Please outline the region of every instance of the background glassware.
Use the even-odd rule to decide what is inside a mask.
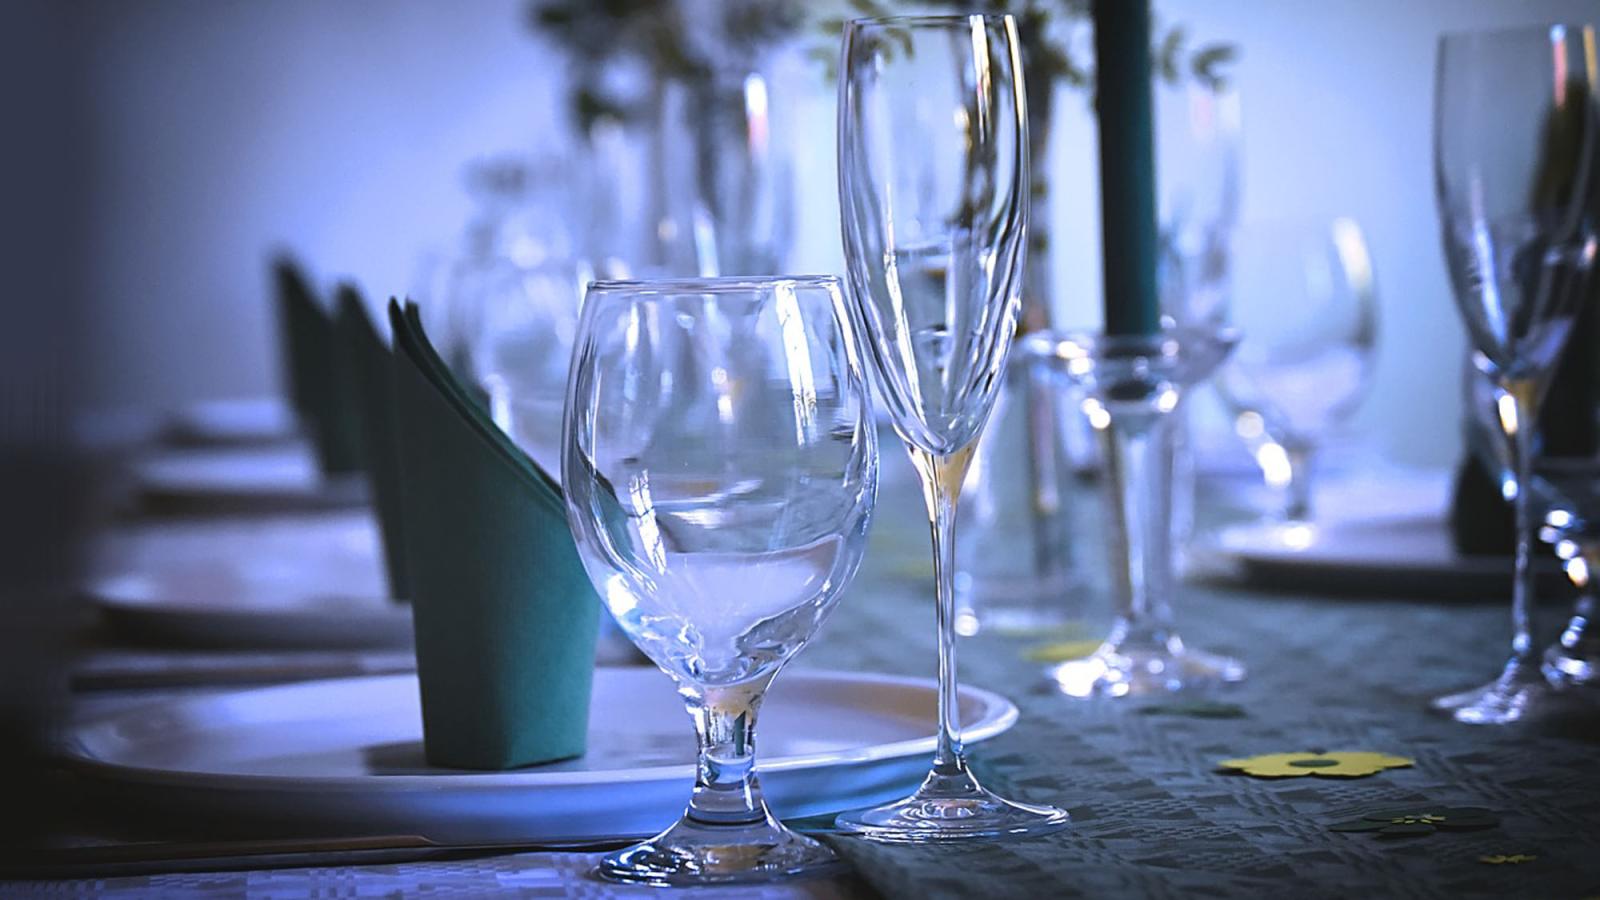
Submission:
[[[1241,334],[1241,344],[1218,374],[1217,385],[1239,432],[1248,442],[1270,485],[1288,490],[1284,518],[1293,523],[1312,520],[1312,490],[1317,446],[1331,429],[1348,420],[1368,391],[1377,337],[1378,309],[1370,254],[1359,226],[1347,217],[1327,221],[1316,220],[1254,223],[1240,228],[1234,241],[1232,287],[1224,315]]]
[[[1105,494],[1109,521],[1107,540],[1117,617],[1109,636],[1091,656],[1053,666],[1048,675],[1061,692],[1076,697],[1162,694],[1242,680],[1247,672],[1240,661],[1187,647],[1176,631],[1172,607],[1174,590],[1172,529],[1174,440],[1185,394],[1215,371],[1239,340],[1231,330],[1213,327],[1166,328],[1149,335],[1077,335],[1064,338],[1030,337],[1029,341],[1045,341],[1039,353],[1052,359],[1063,377],[1084,391],[1083,411],[1101,438]]]
[[[590,268],[580,261],[550,259],[535,265],[504,267],[496,281],[478,297],[474,334],[464,336],[465,358],[473,382],[483,390],[493,421],[548,472],[558,473],[562,442],[561,419],[583,285],[593,277]]]
[[[1579,592],[1574,611],[1556,641],[1545,649],[1540,667],[1547,680],[1563,690],[1600,694],[1600,633],[1593,625],[1600,606],[1595,579],[1600,578],[1600,458],[1585,460],[1547,460],[1540,465],[1540,478],[1550,485],[1554,496],[1540,535],[1553,545],[1571,582]]]
[[[875,499],[877,468],[876,443],[856,339],[835,278],[598,282],[590,288],[579,330],[566,409],[563,469],[570,523],[589,577],[623,630],[646,655],[677,682],[696,727],[700,748],[695,787],[684,817],[661,835],[603,859],[598,872],[612,880],[658,884],[694,884],[772,880],[833,864],[832,851],[785,828],[768,813],[754,770],[754,724],[764,691],[782,665],[812,636],[860,565]]]
[[[1533,638],[1532,495],[1532,434],[1542,396],[1577,313],[1585,278],[1593,266],[1600,226],[1600,115],[1594,103],[1600,80],[1593,54],[1597,32],[1589,25],[1553,25],[1488,32],[1446,35],[1440,40],[1435,75],[1435,180],[1445,257],[1477,366],[1493,385],[1496,409],[1514,472],[1517,546],[1512,607],[1512,656],[1497,679],[1483,687],[1436,699],[1433,705],[1461,722],[1499,724],[1525,718],[1549,691],[1541,672]]]
[[[1161,173],[1159,216],[1164,267],[1161,284],[1163,313],[1180,326],[1222,323],[1225,316],[1231,266],[1231,250],[1240,202],[1240,144],[1241,122],[1239,96],[1230,84],[1189,79],[1177,85],[1158,84],[1153,91],[1156,133],[1157,171]]]
[[[1089,457],[1088,448],[1074,444],[1081,438],[1080,394],[1054,375],[1050,362],[1029,351],[1034,343],[1020,340],[1013,348],[991,417],[978,443],[964,484],[956,519],[955,578],[957,633],[966,636],[988,628],[1008,632],[1035,632],[1058,629],[1082,617],[1086,583],[1072,528],[1072,508],[1085,498],[1077,473],[1079,462]],[[1048,403],[1047,430],[1031,430],[1028,403]]]
[[[931,774],[913,796],[895,804],[839,816],[839,827],[881,841],[914,842],[1031,834],[1063,827],[1069,817],[1061,810],[1010,803],[983,789],[967,769],[960,738],[956,692],[953,576],[955,511],[966,470],[999,388],[1018,318],[1027,222],[1028,160],[1027,114],[1016,25],[1010,16],[972,15],[861,19],[845,27],[840,84],[838,137],[841,215],[850,285],[886,404],[923,483],[934,546],[940,683],[938,744]]]
[[[475,207],[453,255],[438,261],[417,288],[425,323],[446,361],[461,379],[478,386],[482,376],[472,358],[485,328],[486,307],[521,293],[524,272],[556,265],[571,265],[576,256],[575,241],[566,224],[568,210],[578,207],[576,191],[563,175],[566,165],[560,158],[492,157],[474,161],[465,167],[462,179]]]

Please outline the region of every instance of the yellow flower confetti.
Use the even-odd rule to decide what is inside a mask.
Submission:
[[[1060,662],[1084,658],[1095,652],[1104,643],[1099,640],[1066,640],[1035,646],[1025,651],[1024,657],[1030,661],[1047,663]]]
[[[1498,854],[1479,857],[1478,862],[1493,865],[1512,864],[1520,864],[1534,861],[1538,859],[1537,855],[1519,854]]]
[[[1240,771],[1256,777],[1267,778],[1301,777],[1310,775],[1344,778],[1369,776],[1390,768],[1410,767],[1415,763],[1413,759],[1366,751],[1337,751],[1318,753],[1307,751],[1269,754],[1237,759],[1223,760],[1217,764],[1224,770]]]

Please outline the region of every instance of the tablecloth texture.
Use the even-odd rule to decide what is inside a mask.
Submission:
[[[960,643],[962,681],[1006,694],[1022,709],[1015,729],[973,749],[977,769],[991,786],[1018,799],[1064,805],[1075,817],[1071,829],[1046,838],[999,844],[891,848],[830,836],[872,891],[893,898],[986,897],[1600,897],[1600,725],[1589,715],[1538,725],[1499,728],[1462,726],[1425,713],[1426,697],[1489,677],[1503,655],[1508,623],[1503,603],[1435,603],[1415,598],[1354,599],[1188,585],[1177,605],[1183,632],[1193,645],[1239,655],[1250,665],[1250,679],[1218,696],[1247,710],[1244,719],[1206,719],[1137,713],[1133,702],[1072,700],[1046,689],[1039,664],[1021,656],[1038,638],[983,634]],[[386,896],[397,893],[472,897],[497,890],[523,897],[607,897],[628,894],[582,877],[594,858],[578,854],[530,854],[469,862],[1,885],[0,893],[38,893],[50,896]],[[932,676],[935,663],[930,580],[917,564],[927,553],[913,487],[888,480],[868,566],[798,665]],[[1294,750],[1372,750],[1415,758],[1416,766],[1347,781],[1312,776],[1269,781],[1215,771],[1220,759]],[[1502,820],[1492,829],[1396,839],[1329,831],[1330,825],[1374,807],[1416,803],[1488,807]],[[852,882],[810,882],[782,888],[766,896],[850,896],[866,889]],[[1511,853],[1538,857],[1523,864],[1489,865],[1479,858]],[[1084,513],[1086,534],[1099,526],[1093,511]],[[763,896],[762,892],[735,890],[723,896]]]

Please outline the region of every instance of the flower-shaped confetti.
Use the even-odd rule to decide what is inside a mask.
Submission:
[[[1059,641],[1038,645],[1027,649],[1023,654],[1024,658],[1032,662],[1053,663],[1081,659],[1092,654],[1104,643],[1100,639],[1090,640],[1077,639]]]
[[[1490,810],[1476,807],[1413,806],[1373,810],[1356,819],[1330,825],[1330,830],[1338,832],[1372,832],[1381,837],[1397,837],[1433,834],[1437,831],[1471,831],[1495,827],[1499,820]]]
[[[1267,754],[1238,759],[1222,760],[1217,765],[1224,770],[1237,771],[1260,778],[1280,778],[1313,775],[1324,777],[1351,778],[1373,775],[1386,769],[1413,766],[1414,759],[1367,751],[1349,751],[1315,752],[1298,752]]]
[[[1537,855],[1522,854],[1499,854],[1482,856],[1477,860],[1481,863],[1493,865],[1520,864],[1534,861],[1538,859]]]

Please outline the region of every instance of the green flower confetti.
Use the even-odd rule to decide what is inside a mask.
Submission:
[[[1488,829],[1498,825],[1499,820],[1490,810],[1479,807],[1414,806],[1373,810],[1358,818],[1337,823],[1329,827],[1334,832],[1373,832],[1379,837],[1396,837],[1428,835],[1441,831],[1468,831]]]
[[[1138,708],[1138,713],[1145,715],[1185,716],[1195,718],[1220,719],[1231,719],[1246,718],[1247,712],[1237,704],[1202,701],[1180,703],[1152,704]]]

